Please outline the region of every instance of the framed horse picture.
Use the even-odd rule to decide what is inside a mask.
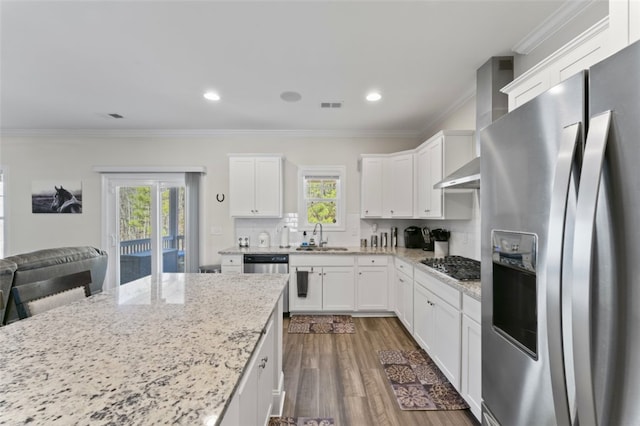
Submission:
[[[60,181],[49,180],[45,181],[32,181],[32,213],[82,213],[82,186],[81,181],[74,181],[62,180]]]

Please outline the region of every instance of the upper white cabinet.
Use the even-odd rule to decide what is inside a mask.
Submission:
[[[361,160],[361,218],[371,217],[394,218],[413,218],[413,187],[414,183],[413,170],[414,163],[412,150],[386,155],[362,155]]]
[[[361,159],[361,218],[374,217],[382,217],[383,201],[383,171],[386,158],[382,156],[363,156]]]
[[[229,191],[230,213],[231,217],[282,217],[283,199],[282,156],[229,155]]]
[[[610,38],[609,17],[605,17],[583,33],[562,47],[526,72],[502,89],[508,96],[509,111],[511,111],[580,71],[586,69],[607,57],[614,51],[614,46],[611,45]]]
[[[474,131],[441,131],[419,146],[415,152],[415,168],[416,208],[413,217],[428,219],[470,219],[472,214],[473,200],[473,190],[465,189],[434,189],[433,186],[449,174],[456,170],[474,158]]]

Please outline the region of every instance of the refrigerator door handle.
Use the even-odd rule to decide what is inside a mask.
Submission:
[[[580,424],[598,426],[596,411],[592,371],[591,311],[592,261],[597,203],[611,118],[611,111],[607,111],[594,116],[590,120],[584,156],[577,205],[573,254],[572,305],[573,339],[573,347],[577,349],[573,351],[575,368],[577,415]]]
[[[579,122],[565,127],[562,132],[552,191],[548,236],[547,275],[547,317],[549,361],[550,365],[552,389],[557,425],[570,426],[572,422],[569,403],[567,380],[564,361],[563,339],[562,290],[562,279],[563,263],[572,261],[564,257],[564,248],[567,243],[564,236],[567,223],[567,210],[572,172],[582,124]]]

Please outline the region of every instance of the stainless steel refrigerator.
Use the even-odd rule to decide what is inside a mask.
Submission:
[[[482,376],[483,424],[518,425],[640,425],[640,41],[571,78],[497,120],[481,132],[482,314]]]

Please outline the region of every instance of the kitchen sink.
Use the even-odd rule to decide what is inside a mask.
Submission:
[[[332,251],[346,251],[349,249],[345,247],[340,247],[326,246],[322,247],[316,246],[304,246],[302,247],[297,247],[296,250],[299,251],[319,251],[323,252]]]

